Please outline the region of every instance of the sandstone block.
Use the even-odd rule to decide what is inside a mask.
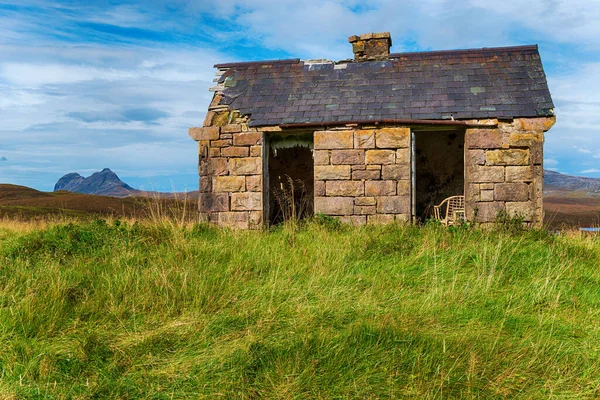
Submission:
[[[494,200],[499,201],[514,201],[512,202],[527,201],[529,198],[529,189],[527,183],[496,183],[494,191]]]
[[[233,144],[237,146],[249,146],[262,145],[262,139],[263,135],[262,132],[242,132],[233,135]]]
[[[530,151],[531,163],[535,165],[542,165],[543,163],[543,145],[542,141],[537,143],[533,143],[530,147],[529,149]]]
[[[410,128],[383,128],[375,131],[375,143],[377,148],[391,148],[395,149],[400,148],[408,148],[410,141]]]
[[[366,164],[395,164],[395,150],[366,150]]]
[[[396,164],[403,164],[410,165],[411,162],[410,157],[410,149],[408,148],[402,148],[404,149],[400,149],[396,150]]]
[[[364,194],[364,183],[360,181],[349,181],[347,180],[343,181],[326,181],[326,196],[343,196],[345,197],[352,196],[350,197],[361,196]]]
[[[507,215],[511,217],[523,218],[523,221],[530,222],[535,220],[536,212],[535,214],[536,209],[534,203],[530,201],[523,202],[507,202],[505,206]]]
[[[354,203],[353,198],[349,197],[315,197],[314,202],[314,209],[315,213],[321,213],[329,215],[352,215],[354,210]]]
[[[313,156],[314,164],[315,165],[326,165],[330,164],[330,159],[329,150],[314,150]]]
[[[395,221],[398,223],[406,223],[410,222],[410,214],[396,214],[395,217]]]
[[[494,190],[481,190],[480,193],[480,201],[486,202],[489,201],[494,201]]]
[[[340,216],[339,218],[342,223],[351,225],[356,226],[361,226],[366,225],[366,216],[360,215],[354,215],[350,216]]]
[[[494,188],[494,183],[481,183],[479,186],[481,190],[493,190]]]
[[[354,202],[355,206],[375,206],[376,204],[376,198],[374,197],[358,197],[354,199]]]
[[[387,180],[389,181],[365,181],[365,195],[374,197],[379,196],[391,196],[396,195],[397,183],[394,181]]]
[[[203,122],[203,127],[210,127],[212,124],[213,119],[215,115],[215,113],[211,111],[208,111],[205,117],[204,124]]]
[[[471,166],[467,171],[467,175],[466,177],[467,181],[475,183],[482,182],[482,183],[497,182],[504,182],[504,167],[498,166]]]
[[[511,149],[509,150],[492,150],[486,152],[486,161],[487,165],[509,165],[514,166],[525,165],[529,165],[529,151],[521,149]]]
[[[485,151],[483,150],[468,150],[467,153],[467,159],[466,161],[467,165],[485,165],[486,158],[485,155]]]
[[[250,176],[246,176],[246,190],[252,192],[262,192],[262,179],[261,175],[252,175]]]
[[[514,147],[529,147],[536,143],[543,143],[544,138],[543,133],[539,132],[517,132],[513,133],[508,136],[508,142],[509,146]]]
[[[467,183],[466,188],[465,199],[467,203],[471,203],[476,202],[480,200],[480,186],[479,184]],[[493,188],[493,183],[492,185],[492,190]]]
[[[231,193],[231,211],[258,211],[262,210],[262,193],[258,192],[243,192],[239,193]]]
[[[397,184],[397,195],[402,196],[409,196],[411,192],[410,190],[411,186],[411,184],[410,180],[399,180]]]
[[[392,214],[377,214],[373,215],[368,215],[367,218],[367,223],[370,224],[386,224],[393,223],[395,220],[395,216]]]
[[[224,157],[248,157],[249,155],[249,148],[247,147],[231,146],[233,147],[225,147],[221,149],[221,155]]]
[[[467,144],[467,149],[495,149],[502,147],[502,134],[499,129],[467,129],[466,131],[465,140]]]
[[[504,211],[505,207],[503,202],[481,202],[475,204],[475,214],[476,212],[475,220],[478,222],[496,222],[499,211]],[[467,214],[467,218],[469,218],[469,214]]]
[[[258,157],[262,156],[262,146],[258,145],[254,146],[251,146],[250,149],[250,157]]]
[[[318,180],[314,182],[314,196],[325,196],[326,194],[326,186],[325,181],[319,180]]]
[[[225,133],[221,133],[219,137],[221,141],[222,140],[227,140],[225,139],[232,140],[233,138],[233,134]]]
[[[396,164],[392,165],[382,165],[382,179],[398,180],[403,179],[410,179],[410,169],[408,164]]]
[[[365,150],[331,150],[331,163],[335,165],[338,164],[364,164],[365,160]]]
[[[201,161],[200,166],[200,175],[206,176],[209,175],[215,176],[222,175],[227,175],[228,171],[227,159],[223,158],[209,158]]]
[[[220,226],[233,228],[238,229],[248,229],[249,225],[249,212],[222,212],[218,214],[218,218],[217,222]]]
[[[379,180],[381,177],[381,171],[379,170],[368,170],[364,169],[366,170],[358,170],[352,171],[352,179],[357,180]]]
[[[382,197],[377,197],[377,214],[389,214],[410,213],[410,200],[408,196],[386,196]]]
[[[318,131],[314,133],[314,149],[352,149],[354,141],[352,131]]]
[[[226,139],[224,140],[220,139],[218,140],[214,140],[210,141],[210,146],[213,147],[222,147],[231,146],[232,142],[230,139]]]
[[[212,212],[229,211],[229,193],[200,193],[199,198],[200,212]]]
[[[212,178],[208,176],[204,176],[199,178],[199,191],[202,193],[207,193],[212,192]]]
[[[314,166],[314,174],[315,180],[341,180],[350,179],[351,173],[351,167],[348,165],[335,165],[337,166],[329,165],[324,166]]]
[[[213,180],[213,191],[217,193],[220,192],[236,192],[245,191],[245,176],[216,176]]]
[[[239,124],[227,124],[221,127],[221,132],[224,133],[238,133],[242,131],[241,125]]]
[[[355,206],[354,209],[354,214],[359,215],[371,215],[376,214],[376,207],[377,206],[374,205],[370,206]]]
[[[262,228],[263,224],[263,212],[261,211],[252,211],[248,213],[249,215],[249,228],[252,229],[258,229]]]
[[[229,170],[231,175],[258,175],[262,173],[262,159],[258,157],[254,157],[252,158],[248,157],[246,158],[233,158],[229,160]]]
[[[370,149],[375,148],[375,131],[371,130],[355,130],[354,133],[354,149]]]
[[[212,147],[208,149],[208,156],[212,158],[220,157],[221,155],[221,149],[217,147]]]
[[[531,182],[533,179],[533,166],[507,166],[505,170],[505,178],[506,182]]]
[[[351,169],[352,171],[363,170],[367,170],[366,165],[351,165]]]
[[[189,136],[193,139],[197,141],[206,140],[215,140],[219,139],[219,127],[193,127],[188,130]]]
[[[531,131],[546,132],[554,125],[556,121],[556,116],[551,117],[531,118],[520,118],[516,120],[521,123],[520,129],[526,131]]]

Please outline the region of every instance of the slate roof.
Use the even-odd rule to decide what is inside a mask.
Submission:
[[[218,82],[224,96],[220,103],[250,116],[250,126],[262,126],[307,123],[347,122],[368,120],[379,121],[390,119],[432,120],[451,119],[535,117],[553,115],[553,105],[537,46],[521,46],[465,50],[391,54],[388,61],[321,63],[292,60],[223,64],[214,65],[223,72]]]

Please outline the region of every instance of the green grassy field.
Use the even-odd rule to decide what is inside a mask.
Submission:
[[[289,226],[268,232],[232,232],[208,227],[163,223],[129,224],[116,221],[20,228],[18,224],[0,224],[0,399],[143,398],[151,399],[212,398],[234,399],[457,398],[489,398],[555,399],[600,397],[600,239],[596,236],[552,235],[539,231],[447,229],[437,226],[348,228],[327,221],[293,229]]]

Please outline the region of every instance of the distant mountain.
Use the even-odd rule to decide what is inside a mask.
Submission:
[[[69,173],[60,178],[55,185],[54,191],[58,191],[62,190],[77,193],[99,195],[117,197],[125,197],[130,196],[143,195],[141,191],[135,189],[125,183],[112,171],[108,167],[101,171],[93,173],[92,175],[86,178],[77,173]]]
[[[544,170],[544,192],[549,193],[557,191],[585,192],[585,194],[593,196],[600,196],[600,178],[593,178],[573,176],[559,173],[554,171]]]

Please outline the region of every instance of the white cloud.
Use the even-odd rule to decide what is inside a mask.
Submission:
[[[585,170],[579,172],[582,173],[586,173],[584,174],[593,173],[600,173],[600,169],[591,168],[593,169],[589,169]]]
[[[553,159],[545,158],[544,161],[544,165],[547,167],[556,167],[559,163],[557,160]],[[546,168],[549,169],[551,168]]]

